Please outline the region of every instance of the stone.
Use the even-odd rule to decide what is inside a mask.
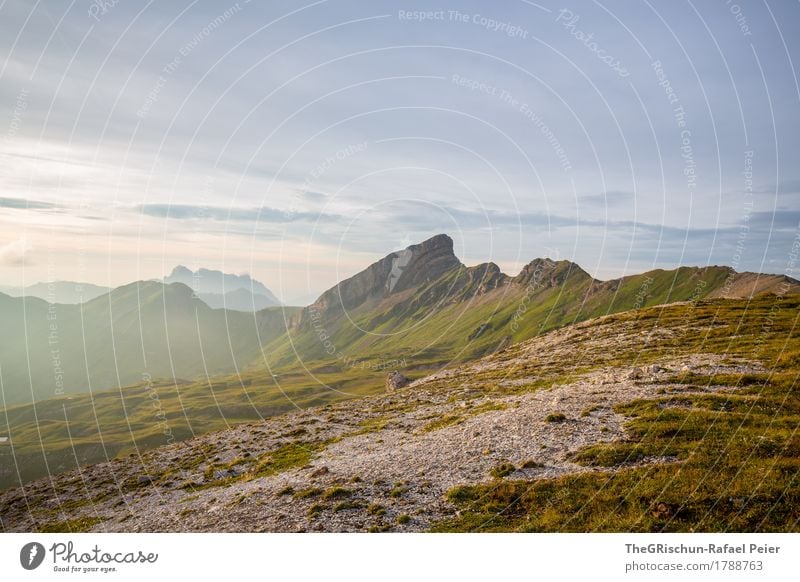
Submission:
[[[406,386],[410,383],[410,379],[404,375],[397,371],[392,371],[394,372],[389,373],[386,380],[386,392],[393,392]]]
[[[323,466],[319,468],[312,472],[310,476],[313,478],[321,476],[329,473],[330,471],[328,467],[327,466]]]
[[[629,373],[626,378],[630,380],[634,380],[641,379],[643,376],[643,371],[640,369],[642,368],[634,367]]]

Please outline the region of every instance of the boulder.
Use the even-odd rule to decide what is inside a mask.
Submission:
[[[406,386],[410,383],[410,379],[404,375],[397,371],[392,371],[394,372],[389,373],[386,380],[386,392],[393,392]]]

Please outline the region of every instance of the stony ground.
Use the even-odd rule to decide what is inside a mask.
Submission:
[[[725,391],[732,387],[671,381],[687,371],[697,378],[723,373],[740,374],[761,371],[759,365],[709,353],[679,354],[680,337],[699,332],[686,322],[643,332],[609,318],[573,326],[518,345],[473,364],[423,378],[393,393],[289,414],[163,447],[148,453],[74,471],[0,494],[0,520],[4,531],[64,530],[125,531],[420,531],[457,512],[445,495],[455,485],[486,483],[498,478],[535,479],[591,469],[571,462],[571,454],[590,444],[625,439],[624,420],[612,407],[635,399],[678,392]],[[640,350],[643,356],[623,365],[615,361],[615,355]],[[669,463],[675,460],[660,457],[645,459],[643,463]]]

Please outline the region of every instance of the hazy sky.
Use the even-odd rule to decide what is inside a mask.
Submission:
[[[794,65],[800,65],[800,5],[796,2],[527,2],[390,2],[370,1],[269,2],[5,1],[0,6],[0,286],[70,278],[111,285],[164,275],[178,263],[252,274],[288,302],[303,302],[389,252],[444,231],[455,239],[457,253],[467,265],[492,260],[512,275],[534,257],[570,258],[600,278],[683,264],[727,264],[739,269],[791,274],[792,245],[800,233],[800,91]]]

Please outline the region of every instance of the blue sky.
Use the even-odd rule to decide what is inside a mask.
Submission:
[[[738,269],[788,274],[800,219],[798,42],[793,25],[800,21],[797,2],[502,2],[250,2],[7,2],[0,9],[0,281],[8,285],[67,278],[112,285],[166,274],[177,263],[251,273],[287,301],[303,303],[380,256],[443,231],[451,235],[465,264],[494,261],[512,275],[535,256],[574,260],[599,279],[678,265],[727,264]]]

